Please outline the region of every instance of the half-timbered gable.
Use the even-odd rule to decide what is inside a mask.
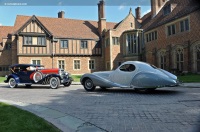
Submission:
[[[32,16],[15,32],[15,34],[17,37],[17,52],[18,56],[35,56],[41,55],[46,56],[50,56],[52,51],[51,37],[52,37],[51,33],[44,27],[42,23],[38,20],[36,16]],[[21,20],[17,20],[22,18],[22,16],[18,16],[16,22],[20,21]]]

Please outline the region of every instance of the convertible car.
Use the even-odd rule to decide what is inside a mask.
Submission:
[[[103,89],[114,87],[127,88],[133,88],[138,91],[143,90],[154,90],[157,88],[168,86],[178,86],[179,84],[179,80],[178,82],[177,77],[169,72],[144,62],[136,61],[127,61],[120,65],[116,70],[112,71],[96,72],[89,74],[84,74],[81,78],[81,83],[84,87],[86,91],[91,91],[95,90],[95,87],[98,86]]]
[[[51,69],[45,69],[44,66],[40,65],[28,64],[17,64],[10,66],[11,74],[7,76],[7,78],[4,82],[9,84],[10,88],[14,88],[18,86],[18,84],[23,84],[29,87],[33,84],[41,84],[45,85],[46,84],[50,84],[50,87],[53,89],[58,88],[60,84],[62,84],[67,87],[70,86],[73,79],[69,76],[70,74],[66,72],[62,69],[57,68]]]

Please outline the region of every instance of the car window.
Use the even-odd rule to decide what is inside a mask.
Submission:
[[[126,65],[122,65],[120,68],[121,71],[131,72],[135,70],[135,66],[132,64],[124,64]]]

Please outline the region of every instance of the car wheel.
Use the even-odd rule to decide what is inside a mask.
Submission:
[[[59,87],[60,83],[60,79],[56,77],[51,77],[50,82],[50,87],[53,89],[55,89]]]
[[[95,89],[95,87],[92,80],[88,78],[89,79],[86,79],[84,83],[84,87],[86,91],[94,91]]]
[[[14,78],[10,78],[9,80],[9,84],[10,88],[16,88],[18,86],[15,79]]]
[[[71,85],[72,81],[62,84],[66,87],[69,87]]]

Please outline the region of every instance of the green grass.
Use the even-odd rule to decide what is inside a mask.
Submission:
[[[1,83],[5,82],[3,81],[7,79],[4,77],[0,77],[0,83]]]
[[[41,132],[58,132],[61,131],[54,126],[43,119],[39,117],[38,117],[31,113],[20,109],[10,105],[3,103],[0,102],[0,131],[3,132],[7,131],[12,132],[19,132],[23,131],[32,132],[40,131]]]
[[[178,79],[183,82],[186,83],[199,82],[200,82],[200,75],[196,74],[185,74],[187,75],[178,76]]]
[[[74,80],[74,82],[80,82],[80,79],[82,75],[71,75]]]

